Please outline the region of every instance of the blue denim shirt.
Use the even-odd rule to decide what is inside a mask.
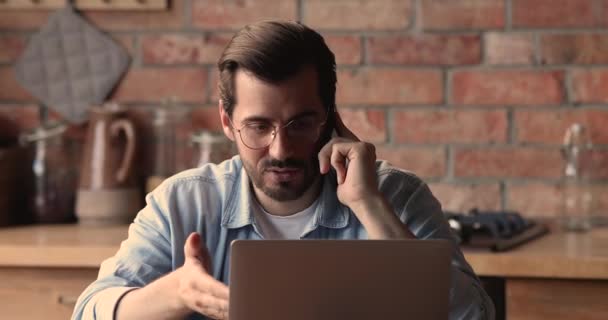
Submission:
[[[210,164],[178,174],[168,179],[146,197],[147,205],[138,214],[129,228],[128,238],[124,241],[115,255],[102,263],[97,280],[87,287],[78,299],[72,319],[113,319],[116,306],[121,297],[129,291],[146,285],[183,265],[184,261],[183,247],[186,239],[191,232],[199,232],[210,252],[214,277],[227,284],[230,261],[230,242],[236,239],[263,239],[257,229],[252,210],[252,195],[249,178],[239,157],[235,157],[218,165]],[[425,183],[411,173],[392,167],[386,162],[378,161],[376,166],[379,182],[379,189],[386,197],[400,219],[418,239],[443,238],[453,241],[450,299],[450,319],[494,319],[494,307],[490,299],[481,287],[480,282],[464,258],[444,218],[440,205]],[[308,239],[367,239],[367,232],[352,211],[338,201],[336,193],[336,173],[332,171],[325,176],[312,223],[301,237]],[[190,319],[204,319],[201,315],[193,314]]]

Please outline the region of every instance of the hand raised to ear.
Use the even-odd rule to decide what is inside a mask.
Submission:
[[[338,198],[344,205],[349,206],[354,205],[370,196],[376,196],[378,193],[377,178],[375,167],[376,154],[375,153],[375,148],[372,144],[360,141],[356,135],[345,126],[340,116],[336,112],[336,131],[339,136],[332,139],[322,148],[318,155],[319,159],[320,172],[324,174],[328,172],[331,165],[336,170],[338,187],[337,192]]]

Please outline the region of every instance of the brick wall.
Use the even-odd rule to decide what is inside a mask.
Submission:
[[[361,138],[376,143],[380,156],[417,173],[426,179],[448,210],[467,210],[474,206],[484,209],[515,209],[532,216],[555,216],[559,212],[561,161],[559,146],[564,131],[574,120],[590,125],[592,139],[600,148],[596,155],[597,194],[605,190],[602,179],[608,179],[608,51],[608,0],[317,0],[174,0],[170,10],[158,13],[84,12],[88,19],[109,33],[133,55],[133,65],[111,98],[131,107],[131,115],[139,124],[144,138],[149,128],[149,110],[164,97],[175,94],[192,114],[182,130],[184,135],[196,128],[219,129],[216,111],[217,100],[215,62],[232,33],[245,24],[263,18],[274,17],[299,20],[321,31],[336,54],[339,66],[338,104],[345,121]],[[29,36],[45,22],[46,12],[0,12],[0,116],[11,119],[26,129],[37,124],[36,102],[13,80],[12,63],[23,49]],[[596,211],[608,213],[608,202],[597,196]]]

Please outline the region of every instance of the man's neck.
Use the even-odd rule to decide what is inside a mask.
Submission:
[[[278,201],[273,199],[257,188],[253,187],[254,195],[259,203],[265,211],[273,215],[284,216],[288,216],[302,211],[314,203],[321,190],[322,180],[320,175],[312,185],[300,198],[289,201]]]

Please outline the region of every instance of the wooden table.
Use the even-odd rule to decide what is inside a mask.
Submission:
[[[479,276],[496,278],[503,281],[506,319],[608,319],[608,229],[595,229],[588,233],[573,233],[553,232],[513,250],[500,253],[494,253],[482,250],[464,250],[466,258]]]
[[[586,234],[552,233],[513,250],[502,253],[494,253],[478,250],[465,250],[465,256],[479,276],[504,280],[507,319],[608,319],[608,229],[596,229]],[[36,226],[0,229],[0,308],[7,319],[66,319],[70,316],[75,300],[85,287],[96,278],[98,267],[103,260],[113,255],[127,235],[127,226],[95,228],[72,225]]]

